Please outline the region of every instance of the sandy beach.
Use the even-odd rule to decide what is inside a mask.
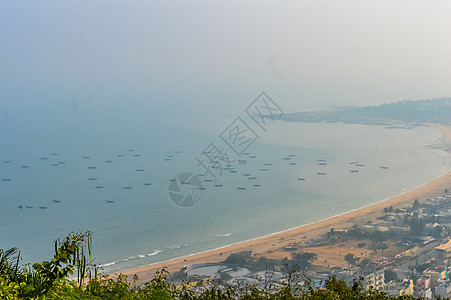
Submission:
[[[238,252],[252,250],[257,256],[269,256],[274,257],[275,253],[288,254],[281,251],[282,247],[290,245],[291,243],[310,239],[325,233],[332,229],[348,228],[356,224],[364,224],[370,221],[374,222],[378,217],[382,216],[384,207],[392,206],[395,208],[407,203],[411,203],[416,199],[421,202],[428,198],[432,198],[441,195],[446,188],[451,189],[451,171],[413,190],[387,200],[379,202],[363,208],[317,222],[267,236],[209,251],[146,266],[121,272],[132,277],[136,273],[139,277],[141,282],[145,282],[151,280],[155,274],[156,270],[166,267],[170,273],[178,272],[183,266],[200,263],[223,261],[229,254]],[[451,152],[451,127],[442,125],[428,124],[441,130],[443,134],[444,140],[448,146],[445,151]]]

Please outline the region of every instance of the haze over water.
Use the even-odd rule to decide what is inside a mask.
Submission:
[[[88,110],[54,109],[50,112],[39,109],[21,114],[14,111],[14,120],[9,122],[2,134],[4,145],[1,154],[0,178],[11,180],[1,182],[0,196],[3,204],[0,214],[0,234],[5,247],[16,246],[20,248],[26,261],[43,260],[52,254],[51,240],[78,229],[88,229],[94,232],[96,262],[105,266],[105,271],[111,272],[194,253],[261,236],[312,222],[364,206],[411,189],[447,171],[450,166],[449,155],[437,148],[442,132],[433,128],[391,129],[379,126],[291,123],[277,121],[269,123],[267,132],[260,134],[261,138],[248,149],[249,154],[239,157],[230,153],[235,174],[225,170],[216,183],[203,181],[209,177],[200,177],[205,188],[198,204],[188,208],[180,208],[172,203],[167,195],[169,180],[181,172],[204,173],[195,160],[212,140],[229,152],[218,136],[233,118],[224,118],[213,121],[207,116],[200,116],[187,127],[181,117],[171,122],[154,116],[158,114],[153,111],[148,113],[134,107],[119,111],[110,107],[106,112],[100,107]],[[237,160],[247,160],[242,165]],[[70,120],[61,124],[60,119]]]
[[[250,149],[246,163],[233,165],[237,173],[224,172],[217,184],[203,182],[206,188],[199,204],[183,210],[169,201],[167,193],[169,179],[181,172],[201,173],[194,160],[243,110],[262,90],[266,91],[287,113],[333,106],[373,105],[407,99],[431,98],[451,95],[451,37],[450,1],[395,1],[260,1],[109,1],[71,1],[0,1],[0,248],[20,247],[25,261],[47,259],[52,253],[52,240],[80,228],[94,231],[94,247],[99,264],[107,264],[106,271],[113,271],[210,249],[315,221],[393,196],[438,176],[449,168],[449,157],[436,146],[441,132],[431,128],[396,129],[342,124],[305,124],[274,122]],[[352,174],[349,161],[365,165]]]

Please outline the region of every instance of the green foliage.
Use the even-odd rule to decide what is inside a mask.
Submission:
[[[398,278],[397,274],[394,271],[390,270],[384,270],[384,282],[387,283],[393,280],[397,280]]]

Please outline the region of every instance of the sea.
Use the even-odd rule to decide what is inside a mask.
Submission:
[[[205,116],[187,119],[177,115],[167,117],[156,109],[128,109],[124,106],[105,107],[100,104],[84,109],[82,105],[43,107],[36,105],[23,111],[17,106],[1,113],[0,134],[0,248],[19,247],[24,263],[51,259],[53,252],[53,241],[79,229],[93,232],[94,263],[102,267],[104,273],[112,273],[222,247],[311,223],[363,207],[409,191],[446,173],[451,167],[450,155],[444,151],[443,135],[437,128],[410,124],[363,125],[334,123],[306,123],[267,119],[264,129],[242,111],[221,118]],[[182,205],[173,198],[174,192],[183,195],[191,195],[192,203]],[[241,137],[231,133],[238,121],[247,131]],[[179,180],[184,172],[196,179],[197,185]]]

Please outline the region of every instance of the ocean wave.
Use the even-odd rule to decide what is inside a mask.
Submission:
[[[220,234],[216,235],[217,238],[222,237],[226,237],[231,236],[231,233],[226,233],[228,234]]]

